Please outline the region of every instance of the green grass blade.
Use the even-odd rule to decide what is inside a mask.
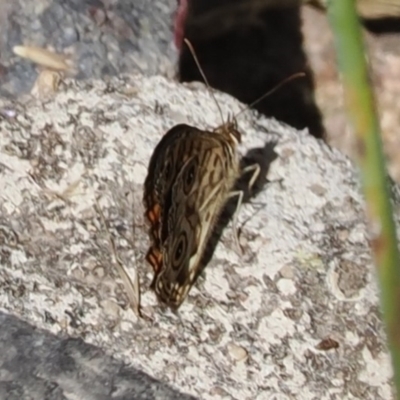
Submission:
[[[328,13],[331,25],[334,32],[339,66],[341,73],[349,116],[353,124],[357,141],[357,154],[367,206],[367,216],[369,221],[372,249],[379,279],[381,294],[381,306],[385,323],[389,348],[391,352],[395,383],[400,400],[400,260],[395,226],[389,192],[386,167],[382,149],[381,137],[379,123],[373,94],[369,79],[368,69],[361,28],[356,11],[354,0],[330,0],[328,4]]]

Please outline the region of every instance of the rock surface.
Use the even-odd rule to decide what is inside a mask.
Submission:
[[[0,399],[47,399],[51,400],[72,399],[103,400],[109,399],[174,400],[196,400],[191,396],[182,394],[162,383],[139,371],[113,359],[101,350],[85,343],[80,339],[62,337],[37,329],[13,316],[0,313],[0,322],[3,327],[0,332],[1,365],[2,377],[0,383]]]
[[[22,104],[0,102],[0,309],[32,325],[1,314],[0,335],[2,392],[5,398],[24,398],[34,379],[42,379],[39,385],[56,387],[47,399],[104,398],[170,398],[173,390],[203,399],[392,399],[391,369],[379,313],[378,294],[367,238],[362,199],[355,168],[345,156],[306,134],[250,113],[240,116],[239,125],[243,133],[242,155],[261,163],[267,182],[260,182],[256,195],[242,207],[239,217],[244,255],[237,254],[229,223],[217,245],[212,259],[177,314],[161,308],[148,288],[153,272],[143,259],[148,245],[147,228],[143,220],[142,187],[150,155],[165,130],[182,121],[204,128],[214,128],[221,122],[215,105],[202,84],[182,86],[161,77],[146,78],[140,75],[106,82],[65,82],[55,99],[43,103],[31,99]],[[114,266],[106,233],[94,204],[97,196],[117,245],[118,255],[132,275],[136,269],[141,279],[143,311],[150,319],[138,319],[128,305],[124,288]],[[137,383],[137,391],[124,395],[114,389],[113,377],[122,376],[134,387],[140,370],[158,381],[161,388],[158,397]],[[70,353],[95,352],[97,357],[80,356],[70,370],[60,358],[67,342]],[[227,95],[216,94],[225,113],[238,111],[241,105]],[[35,351],[40,343],[48,352]],[[149,386],[152,378],[140,374]],[[47,367],[37,367],[39,357]],[[32,397],[40,400],[44,396],[36,393]],[[69,338],[82,338],[87,344]],[[276,155],[271,161],[271,148]],[[44,333],[32,327],[48,330]]]
[[[13,47],[23,45],[37,46],[53,50],[61,54],[69,55],[74,64],[77,79],[97,78],[135,72],[146,74],[173,74],[177,54],[173,44],[172,26],[173,22],[172,14],[177,0],[32,0],[14,1],[0,0],[0,97],[15,98],[30,92],[40,69],[30,62],[16,56],[13,52]]]

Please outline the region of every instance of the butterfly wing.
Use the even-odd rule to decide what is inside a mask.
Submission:
[[[221,138],[210,132],[202,132],[202,134],[185,142],[181,141],[181,152],[186,155],[185,162],[177,175],[170,191],[165,194],[169,205],[168,213],[164,214],[162,223],[166,231],[166,235],[161,248],[163,265],[153,282],[153,287],[161,301],[175,308],[179,307],[185,298],[196,279],[201,268],[201,261],[207,241],[214,227],[221,210],[238,175],[238,163],[236,159],[231,157],[233,151]]]
[[[149,162],[148,173],[144,185],[144,195],[143,200],[145,208],[145,216],[150,224],[149,234],[151,241],[151,245],[146,256],[147,261],[151,264],[156,274],[160,271],[162,264],[161,244],[167,234],[166,228],[162,223],[163,215],[168,213],[170,205],[166,194],[170,192],[172,184],[175,180],[177,174],[182,166],[182,164],[175,150],[182,139],[197,134],[197,129],[185,124],[179,124],[170,129],[163,137],[156,147]]]

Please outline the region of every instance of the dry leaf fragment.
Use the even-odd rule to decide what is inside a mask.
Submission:
[[[395,18],[400,16],[400,0],[356,0],[356,4],[357,10],[361,17],[374,19],[379,18]],[[310,4],[318,8],[322,9],[326,9],[328,6],[328,0],[303,0],[303,4]]]
[[[42,70],[39,74],[31,91],[32,95],[42,99],[49,97],[53,95],[57,92],[61,79],[60,73],[55,71],[49,70]]]
[[[24,58],[28,59],[33,62],[44,67],[60,71],[66,71],[72,68],[67,61],[67,56],[55,53],[40,47],[32,46],[15,46],[13,49],[14,54]]]
[[[140,306],[140,287],[139,278],[136,272],[133,281],[133,283],[129,275],[117,254],[115,244],[109,231],[106,223],[104,215],[96,198],[95,199],[96,207],[97,209],[103,224],[106,230],[111,249],[116,263],[117,269],[121,278],[123,281],[132,309],[138,317],[142,317]]]
[[[70,199],[74,196],[79,194],[76,189],[78,188],[80,183],[81,183],[81,179],[80,178],[74,181],[70,184],[68,185],[66,189],[61,192],[58,192],[54,190],[44,187],[37,182],[34,176],[30,173],[29,174],[29,175],[32,180],[38,187],[42,189],[44,194],[49,197],[51,198],[58,199],[63,201],[67,204],[70,204]]]

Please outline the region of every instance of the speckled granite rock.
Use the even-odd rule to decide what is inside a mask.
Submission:
[[[150,154],[164,132],[178,122],[187,122],[202,127],[214,127],[221,122],[215,105],[202,85],[180,86],[161,77],[146,78],[138,75],[129,79],[87,83],[66,82],[54,100],[41,104],[37,100],[0,105],[0,306],[3,311],[55,334],[80,338],[114,356],[117,362],[124,362],[181,392],[203,399],[389,399],[393,396],[390,382],[391,370],[379,314],[378,295],[367,240],[362,199],[355,170],[348,158],[307,135],[250,113],[240,118],[240,127],[244,134],[242,153],[264,162],[273,147],[277,156],[268,168],[267,182],[240,211],[241,241],[245,251],[243,256],[237,255],[228,224],[206,269],[177,314],[160,308],[148,286],[153,273],[143,258],[149,243],[143,218],[142,187]],[[100,197],[100,204],[117,242],[118,254],[131,272],[136,268],[141,279],[143,312],[152,320],[138,320],[127,304],[125,292],[113,265],[106,234],[94,206],[95,195]],[[37,374],[47,382],[56,382],[58,389],[51,398],[90,398],[88,394],[82,397],[81,387],[104,377],[104,369],[97,372],[98,362],[90,359],[78,364],[79,371],[96,370],[87,376],[75,375],[68,370],[56,370],[57,376]],[[24,368],[14,376],[3,361],[0,381],[7,382],[7,375],[26,391],[30,384]],[[228,96],[217,94],[224,111],[236,112],[241,106]],[[35,366],[38,358],[30,357],[13,359],[9,362]],[[0,327],[2,337],[9,337],[10,325],[3,323]],[[40,332],[32,333],[43,336],[43,347],[55,339]],[[71,351],[79,351],[82,342],[70,340]],[[59,360],[56,349],[54,359],[47,355],[47,361],[57,367]],[[30,346],[29,342],[15,341],[17,347]]]
[[[109,357],[101,350],[85,343],[80,339],[60,337],[36,328],[15,317],[0,312],[0,346],[1,354],[0,363],[1,367],[0,398],[9,400],[38,399],[84,399],[91,400],[122,399],[160,400],[164,399],[195,400],[192,396],[182,394],[172,389],[166,383],[158,382],[142,372],[130,367]]]
[[[16,56],[12,50],[14,46],[31,45],[53,49],[62,54],[69,54],[74,62],[78,78],[92,78],[117,75],[121,73],[166,74],[170,75],[174,73],[174,64],[177,56],[172,39],[173,12],[177,0],[20,0],[10,1],[0,0],[0,97],[15,98],[30,91],[37,77],[38,68],[32,63]]]

